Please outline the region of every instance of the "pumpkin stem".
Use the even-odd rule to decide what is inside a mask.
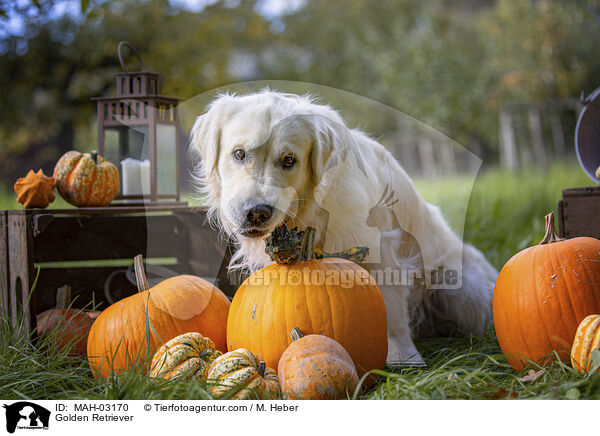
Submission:
[[[91,152],[91,157],[96,165],[97,163],[98,165],[98,152],[95,150]]]
[[[315,259],[315,254],[314,250],[316,229],[310,226],[306,228],[303,234],[301,245],[300,252],[299,260],[306,261]]]
[[[559,241],[564,240],[564,238],[560,238],[557,233],[555,229],[554,220],[554,214],[555,213],[551,212],[545,216],[545,233],[544,238],[540,241],[539,245],[547,244]]]
[[[144,267],[143,262],[143,256],[140,254],[134,257],[134,269],[138,291],[139,292],[143,292],[149,290],[149,284],[146,276]]]
[[[261,377],[264,377],[266,366],[265,362],[261,360],[259,363],[258,368],[258,372]]]
[[[295,327],[291,330],[290,335],[293,341],[295,341],[303,337],[305,337],[304,336],[298,327]]]
[[[71,285],[65,285],[57,289],[56,304],[56,309],[65,309],[69,306],[71,299]]]

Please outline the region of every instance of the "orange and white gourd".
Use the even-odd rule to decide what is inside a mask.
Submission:
[[[59,194],[68,202],[76,206],[82,207],[107,206],[116,196],[119,189],[119,175],[116,167],[94,151],[90,153],[82,153],[75,151],[69,151],[60,158],[54,169],[54,176]]]
[[[591,353],[595,350],[600,349],[600,315],[595,314],[587,316],[580,324],[575,336],[571,352],[571,363],[574,368],[581,373],[588,372],[591,368]]]

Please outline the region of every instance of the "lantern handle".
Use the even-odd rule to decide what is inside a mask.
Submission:
[[[134,46],[130,43],[126,41],[121,41],[118,45],[118,57],[122,68],[126,73],[130,73],[129,72],[124,63],[122,55],[121,50],[123,46],[128,46],[135,56],[136,56],[140,63],[142,70],[142,71],[146,71],[145,66],[140,56]]]

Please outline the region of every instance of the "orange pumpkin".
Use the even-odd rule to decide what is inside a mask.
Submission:
[[[14,190],[17,195],[17,201],[23,204],[24,208],[44,208],[54,201],[55,197],[53,193],[56,183],[54,177],[46,177],[41,169],[36,173],[31,169],[24,178],[19,178],[14,185]]]
[[[581,373],[588,372],[591,368],[591,355],[592,351],[600,349],[600,315],[594,314],[586,317],[580,324],[576,333],[571,351],[571,363],[574,368]]]
[[[143,270],[141,256],[137,256],[135,262],[139,293],[118,301],[103,311],[95,321],[90,332],[87,345],[87,353],[90,366],[95,376],[107,377],[112,371],[119,374],[137,365],[147,372],[149,361],[160,346],[175,337],[188,332],[198,332],[212,340],[217,350],[226,352],[226,329],[228,312],[230,304],[226,296],[216,287],[202,278],[189,275],[182,275],[170,278],[149,289]]]
[[[78,207],[91,206],[106,206],[116,197],[119,187],[119,177],[117,169],[114,165],[100,156],[94,151],[90,153],[82,153],[75,151],[69,151],[60,158],[55,167],[54,174],[59,194],[68,202]]]
[[[520,372],[527,360],[545,363],[551,362],[552,352],[556,351],[561,359],[568,362],[571,348],[579,323],[588,315],[600,312],[600,290],[597,285],[600,281],[600,240],[588,237],[580,237],[568,240],[559,239],[555,231],[553,213],[546,215],[546,233],[540,244],[526,249],[512,257],[500,271],[495,287],[493,298],[493,315],[496,333],[502,351],[514,370]]]
[[[303,336],[299,328],[294,328],[291,333],[293,343],[283,352],[278,365],[278,375],[284,399],[315,399],[322,400],[346,398],[353,393],[358,384],[358,378],[355,366],[348,352],[337,341],[322,335],[313,335]]]
[[[245,348],[262,357],[268,366],[276,369],[281,355],[292,342],[288,334],[290,326],[297,326],[306,334],[325,335],[338,341],[350,354],[358,371],[359,376],[372,369],[384,368],[387,352],[387,326],[385,306],[381,292],[371,275],[363,268],[348,260],[336,258],[314,259],[314,229],[309,227],[305,232],[277,228],[269,238],[269,251],[277,253],[275,259],[292,263],[276,263],[261,269],[245,280],[237,291],[232,302],[227,327],[227,346],[229,350]],[[298,249],[299,253],[294,255],[294,249]]]
[[[86,347],[89,331],[94,321],[84,312],[74,309],[66,309],[53,309],[47,310],[37,315],[36,320],[38,336],[55,335],[60,349],[69,350],[69,354],[79,356],[86,356]]]

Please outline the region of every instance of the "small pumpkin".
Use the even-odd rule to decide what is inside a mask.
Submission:
[[[280,392],[279,382],[276,371],[266,366],[265,362],[258,356],[245,349],[239,349],[225,353],[213,361],[208,376],[208,383],[212,385],[211,394],[216,398],[241,399],[274,399],[278,397]]]
[[[322,335],[311,335],[303,336],[299,328],[294,328],[291,333],[293,342],[283,353],[278,365],[278,375],[281,386],[282,394],[285,399],[315,399],[319,400],[340,399],[346,398],[355,391],[358,384],[358,378],[355,366],[349,354],[337,341]]]
[[[46,208],[55,198],[53,191],[56,185],[54,177],[46,177],[41,169],[36,173],[31,169],[24,178],[19,178],[14,185],[14,190],[17,195],[17,202],[22,203],[25,208]]]
[[[579,237],[567,240],[559,238],[554,228],[554,214],[546,215],[546,233],[541,242],[514,255],[503,267],[496,282],[493,297],[493,316],[496,334],[503,353],[514,370],[518,372],[523,368],[523,361],[529,360],[542,363],[550,362],[553,350],[557,352],[561,359],[568,363],[574,336],[580,323],[588,315],[600,312],[600,289],[597,285],[600,281],[600,241],[590,237]]]
[[[263,357],[268,367],[276,368],[282,354],[292,342],[288,332],[289,326],[296,326],[306,334],[317,334],[329,337],[340,343],[351,356],[360,377],[367,371],[384,367],[388,349],[386,311],[382,294],[371,275],[364,268],[346,259],[336,258],[314,259],[314,228],[308,227],[304,232],[282,226],[275,229],[267,241],[267,251],[276,262],[258,271],[246,279],[238,289],[232,301],[227,329],[227,346],[229,350],[245,348]]]
[[[149,361],[160,345],[180,335],[191,331],[198,332],[212,340],[217,350],[226,351],[226,329],[228,312],[230,303],[226,296],[216,287],[209,282],[199,277],[188,275],[182,275],[168,278],[150,289],[145,275],[141,255],[135,258],[135,269],[139,292],[114,303],[102,312],[95,321],[90,332],[87,347],[88,362],[95,377],[106,377],[112,372],[119,374],[135,366],[139,367],[146,372]]]
[[[77,356],[86,356],[88,335],[94,321],[81,310],[62,308],[64,309],[49,309],[37,315],[36,320],[37,326],[36,333],[40,336],[46,336],[51,334],[55,334],[57,338],[59,348],[63,350],[69,349],[69,354]]]
[[[78,207],[93,206],[107,206],[116,196],[119,189],[119,177],[117,168],[111,162],[107,161],[95,151],[88,153],[82,153],[75,151],[69,151],[60,158],[55,167],[54,176],[59,194],[68,202]]]
[[[583,373],[588,372],[591,368],[591,355],[592,351],[600,349],[600,315],[594,314],[586,317],[580,324],[576,332],[571,352],[571,364],[578,372]]]
[[[71,288],[68,284],[57,289],[55,308],[44,311],[36,316],[36,332],[39,337],[50,335],[55,335],[58,341],[58,345],[60,349],[69,351],[69,354],[77,356],[86,356],[86,346],[89,333],[94,320],[88,316],[89,312],[85,312],[70,308],[71,300]]]
[[[151,363],[150,377],[169,379],[196,379],[203,380],[207,379],[210,365],[214,360],[223,353],[215,349],[215,344],[208,338],[197,332],[188,332],[172,339],[165,344],[161,346],[154,356]]]

